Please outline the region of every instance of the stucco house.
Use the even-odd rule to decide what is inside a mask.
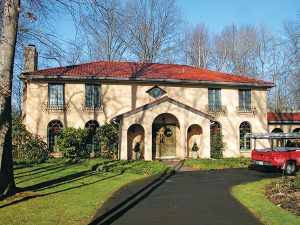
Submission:
[[[270,128],[275,129],[279,120],[267,112],[267,90],[275,85],[271,82],[182,65],[147,63],[121,62],[96,62],[41,70],[37,70],[37,54],[34,46],[27,46],[25,50],[25,59],[24,72],[20,76],[24,83],[23,110],[23,122],[29,131],[40,136],[55,153],[56,147],[57,130],[67,127],[94,129],[112,120],[119,125],[120,138],[119,143],[119,158],[125,160],[133,157],[133,150],[138,143],[140,147],[142,156],[145,160],[164,159],[183,159],[190,156],[193,144],[197,143],[199,150],[199,157],[210,158],[210,135],[213,130],[222,130],[223,139],[226,144],[225,157],[249,156],[251,145],[249,139],[244,143],[244,134],[250,132],[269,132]],[[292,125],[292,129],[299,129],[300,120],[299,121]],[[259,146],[264,147],[265,143],[259,142]]]

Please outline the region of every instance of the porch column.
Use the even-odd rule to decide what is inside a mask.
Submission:
[[[210,121],[208,120],[203,123],[203,135],[202,133],[203,137],[203,152],[201,157],[205,158],[209,158],[211,157],[210,140]]]
[[[120,159],[122,160],[126,160],[128,159],[127,148],[127,130],[128,130],[127,126],[124,126],[124,124],[123,120],[121,120],[120,125],[120,138],[119,140],[120,144],[119,142],[120,150],[119,148],[120,154]]]
[[[144,127],[145,134],[144,139],[144,144],[145,142],[144,148],[145,146],[144,153],[144,159],[147,161],[151,161],[152,159],[152,127],[146,126],[148,127]]]
[[[180,159],[185,159],[187,150],[187,129],[185,124],[184,123],[180,123],[180,148],[179,155],[176,157]]]

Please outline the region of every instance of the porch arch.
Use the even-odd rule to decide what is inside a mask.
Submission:
[[[201,136],[203,133],[202,127],[200,125],[196,124],[193,124],[188,128],[187,133],[187,156],[188,158],[191,157],[191,154],[194,143],[196,143],[196,144],[200,151],[202,144],[202,140]],[[198,152],[199,155],[202,155],[200,154],[202,153]]]
[[[300,128],[296,128],[292,131],[295,133],[296,133],[300,132]]]
[[[180,126],[179,121],[175,115],[168,113],[162,113],[156,117],[153,121],[152,126],[152,159],[169,159],[176,158],[179,153],[180,149]]]
[[[143,126],[142,126],[139,124],[133,124],[128,128],[127,133],[127,158],[130,159],[137,159],[134,150],[135,149],[139,148],[140,150],[139,158],[144,158],[144,146],[145,132]]]

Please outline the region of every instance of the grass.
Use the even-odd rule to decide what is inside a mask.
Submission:
[[[232,192],[233,196],[237,199],[253,213],[263,224],[270,225],[296,225],[300,224],[300,219],[291,213],[280,208],[276,206],[267,199],[264,194],[265,188],[266,185],[275,180],[276,179],[266,179],[257,182],[253,182],[245,184],[238,185],[232,188]]]
[[[237,168],[247,168],[251,163],[251,159],[242,157],[238,158],[234,158],[214,159],[189,159],[184,161],[183,164],[186,166],[199,170],[211,170],[218,169]]]
[[[6,199],[0,202],[0,224],[12,224],[16,225],[20,224],[24,225],[29,224],[62,224],[66,225],[71,224],[87,224],[91,219],[95,213],[103,204],[116,191],[124,185],[145,177],[146,173],[134,174],[130,173],[130,166],[127,165],[127,173],[116,173],[109,172],[105,173],[101,173],[91,170],[86,166],[82,164],[70,164],[63,162],[57,163],[45,163],[38,165],[15,165],[15,177],[16,183],[19,188],[24,188],[22,192],[11,198]],[[161,167],[155,164],[154,171],[158,171],[156,167]]]

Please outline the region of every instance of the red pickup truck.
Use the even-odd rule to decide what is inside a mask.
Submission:
[[[254,149],[251,154],[252,159],[255,164],[263,166],[268,166],[279,167],[284,170],[285,175],[294,175],[297,169],[300,165],[300,133],[268,133],[266,134],[250,134],[245,137],[251,137],[254,141]],[[270,144],[270,148],[260,149],[256,149],[256,139],[268,139]]]

